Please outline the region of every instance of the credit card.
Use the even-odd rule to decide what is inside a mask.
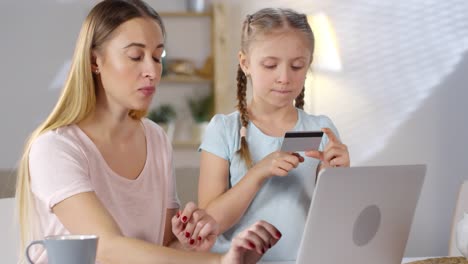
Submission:
[[[281,148],[281,151],[288,152],[296,152],[312,150],[318,150],[323,136],[323,131],[292,131],[290,132],[286,132]]]

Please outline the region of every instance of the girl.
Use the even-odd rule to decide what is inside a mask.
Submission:
[[[202,251],[210,249],[218,233],[218,225],[211,217],[191,202],[180,212],[173,176],[172,150],[170,142],[161,128],[144,117],[160,80],[161,72],[161,57],[164,47],[165,31],[160,17],[151,7],[139,0],[105,0],[96,5],[91,11],[82,26],[69,75],[60,99],[47,119],[32,135],[26,147],[19,168],[16,198],[18,203],[23,246],[31,241],[48,235],[77,234],[95,234],[99,236],[97,260],[102,263],[255,263],[270,243],[275,244],[279,237],[275,228],[266,222],[258,222],[236,238],[230,251],[224,255],[178,251],[163,246]],[[33,259],[37,263],[46,263],[44,249],[36,248]]]
[[[286,9],[273,9],[267,8],[248,16],[243,24],[237,76],[237,87],[238,111],[228,115],[217,115],[211,120],[200,148],[201,152],[201,162],[199,186],[199,205],[212,215],[219,224],[221,234],[215,246],[214,251],[226,251],[233,238],[243,229],[259,219],[264,219],[274,224],[283,234],[282,239],[276,247],[263,256],[263,260],[295,260],[317,175],[320,170],[332,166],[350,166],[348,148],[340,142],[336,128],[328,117],[309,115],[302,110],[304,102],[304,85],[306,74],[313,57],[314,37],[305,15]],[[305,130],[321,130],[325,133],[319,151],[307,151],[304,157],[298,153],[287,153],[279,151],[285,131],[303,131]],[[253,94],[251,102],[246,104],[246,94],[247,80],[251,82]]]

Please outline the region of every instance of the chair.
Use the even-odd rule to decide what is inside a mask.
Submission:
[[[14,218],[15,198],[2,198],[0,201],[0,235],[1,263],[18,263],[19,238],[19,233],[18,224],[15,224]]]
[[[458,195],[452,223],[450,238],[449,245],[449,249],[448,256],[462,256],[456,246],[456,230],[458,222],[463,218],[464,212],[468,212],[468,181],[464,181],[460,187]]]

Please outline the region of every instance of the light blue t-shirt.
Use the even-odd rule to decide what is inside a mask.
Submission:
[[[300,153],[306,160],[290,172],[287,177],[272,177],[266,181],[239,222],[220,235],[212,251],[220,253],[228,251],[232,238],[258,220],[264,220],[276,226],[282,234],[280,241],[265,254],[262,260],[267,261],[282,261],[295,260],[302,235],[315,184],[316,171],[319,161],[305,156],[304,153]],[[224,159],[229,162],[229,180],[230,186],[236,185],[247,172],[245,163],[236,152],[240,147],[240,115],[237,111],[227,115],[216,114],[210,122],[205,132],[203,140],[199,150],[207,151]],[[271,153],[280,149],[284,137],[274,137],[266,135],[250,121],[247,128],[247,141],[253,162],[255,164]],[[318,116],[310,115],[298,108],[298,120],[293,131],[317,130],[328,127],[339,137],[337,130],[330,119],[325,116]],[[325,134],[320,146],[321,151],[329,140]]]

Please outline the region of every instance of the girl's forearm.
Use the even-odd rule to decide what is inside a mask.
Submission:
[[[264,179],[256,173],[254,169],[251,169],[237,184],[213,200],[207,205],[206,210],[218,223],[220,228],[220,233],[224,232],[238,222],[244,214],[253,199],[264,183]]]

